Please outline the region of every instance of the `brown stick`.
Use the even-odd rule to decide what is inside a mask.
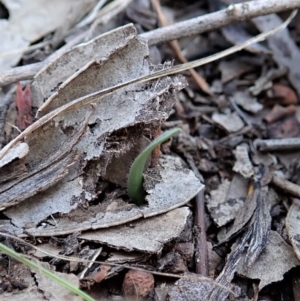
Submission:
[[[196,249],[195,253],[196,267],[196,273],[201,275],[204,276],[208,276],[209,272],[208,267],[208,249],[206,236],[205,221],[205,216],[204,195],[204,191],[202,190],[196,197],[196,205],[195,218],[196,240]]]
[[[300,186],[287,180],[280,176],[276,175],[274,175],[272,179],[272,183],[283,190],[284,191],[298,198],[300,198]]]

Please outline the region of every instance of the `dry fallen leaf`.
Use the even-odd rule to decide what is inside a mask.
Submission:
[[[129,225],[119,226],[108,229],[103,229],[90,232],[86,232],[79,236],[82,239],[108,245],[115,248],[120,249],[131,250],[129,251],[137,250],[150,253],[159,253],[162,249],[165,243],[179,236],[186,226],[186,225],[191,217],[191,213],[187,206],[170,211],[162,216],[158,216],[135,222],[133,222]],[[164,229],[164,231],[160,230]]]
[[[260,279],[259,288],[260,290],[270,283],[277,282],[283,279],[284,274],[294,267],[299,265],[299,261],[295,255],[292,248],[290,247],[276,231],[270,231],[270,236],[269,236],[265,250],[263,251],[258,259],[248,271],[242,266],[243,262],[242,260],[239,266],[238,271],[239,274],[252,279]]]

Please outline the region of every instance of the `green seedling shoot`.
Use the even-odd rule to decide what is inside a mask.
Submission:
[[[152,151],[158,146],[182,130],[179,128],[174,128],[163,133],[150,143],[148,147],[136,158],[131,167],[128,178],[128,192],[129,196],[133,202],[137,205],[143,205],[145,198],[145,192],[143,188],[143,174],[147,160]]]

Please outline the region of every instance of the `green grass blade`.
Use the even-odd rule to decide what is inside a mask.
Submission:
[[[95,301],[95,299],[94,299],[87,294],[81,290],[77,288],[72,284],[62,278],[59,277],[50,271],[27,259],[13,250],[9,248],[1,243],[0,244],[0,251],[1,251],[6,254],[27,266],[33,270],[40,272],[67,289],[72,292],[83,298],[84,300],[89,301]]]
[[[152,141],[150,145],[136,158],[131,167],[128,178],[128,193],[131,199],[135,204],[140,205],[144,203],[145,193],[143,187],[143,174],[147,160],[152,151],[159,145],[164,142],[182,130],[179,128],[174,128],[167,131],[162,134]]]

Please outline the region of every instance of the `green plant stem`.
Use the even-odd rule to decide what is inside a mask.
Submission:
[[[174,128],[167,131],[162,134],[152,141],[146,149],[136,158],[131,167],[128,178],[128,193],[131,199],[134,203],[141,206],[144,202],[145,197],[145,193],[143,187],[143,174],[147,160],[152,151],[159,145],[167,140],[177,133],[181,131],[181,128]]]
[[[83,298],[84,300],[89,301],[95,301],[95,299],[94,299],[87,294],[70,283],[62,278],[59,277],[50,271],[27,259],[13,250],[9,248],[1,243],[0,244],[0,250],[4,253],[34,270],[40,272],[67,289],[72,292]]]

